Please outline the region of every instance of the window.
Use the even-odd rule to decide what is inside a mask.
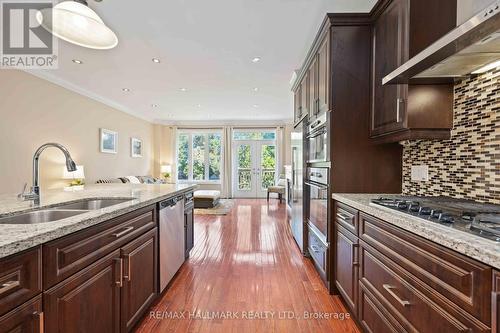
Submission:
[[[216,131],[203,132],[192,130],[179,130],[177,138],[177,179],[180,181],[204,181],[219,182],[221,175],[221,156],[222,152],[221,133]]]
[[[276,139],[276,135],[275,131],[247,131],[241,130],[243,131],[234,131],[233,134],[233,139],[237,141],[242,140],[274,140]]]

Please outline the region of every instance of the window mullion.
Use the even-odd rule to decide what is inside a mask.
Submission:
[[[209,179],[209,143],[208,141],[209,133],[205,134],[205,157],[204,155],[205,162],[205,181],[208,181]]]
[[[189,162],[189,174],[188,179],[189,181],[193,181],[193,142],[192,135],[190,132],[189,137],[189,154],[188,158]]]

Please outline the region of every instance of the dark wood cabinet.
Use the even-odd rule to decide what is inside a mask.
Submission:
[[[308,70],[309,86],[309,104],[308,108],[309,114],[309,119],[313,119],[318,114],[317,109],[318,87],[317,76],[318,78],[317,71],[317,57],[313,57],[312,61]]]
[[[193,200],[192,196],[186,196],[186,201],[184,210],[185,226],[185,256],[187,259],[190,255],[190,252],[194,246],[194,205]]]
[[[404,51],[407,44],[407,35],[406,31],[407,25],[407,20],[408,0],[393,0],[376,21],[373,28],[373,78],[372,121],[371,134],[374,136],[396,131],[403,129],[405,116],[407,89],[407,85],[398,85],[382,86],[382,81],[383,77],[404,63],[407,59],[407,55]]]
[[[121,248],[121,258],[123,261],[123,285],[121,289],[121,332],[129,332],[140,319],[142,315],[147,309],[158,293],[157,268],[157,254],[158,246],[157,227]]]
[[[116,250],[103,258],[57,285],[44,293],[45,328],[47,333],[58,332],[70,333],[89,332],[115,333],[120,332],[120,293],[123,282],[123,260],[120,256],[120,251]]]
[[[40,295],[0,317],[0,333],[44,333],[44,314],[42,310],[42,297]]]
[[[438,85],[382,85],[382,78],[403,64],[412,57],[454,28],[456,24],[456,0],[382,0],[374,10],[373,37],[371,119],[371,136],[380,142],[394,142],[410,139],[442,139],[449,138],[453,119],[453,85],[449,83]]]
[[[42,292],[41,269],[41,248],[37,247],[24,252],[0,259],[0,316]]]
[[[492,298],[491,296],[492,304],[492,333],[500,333],[500,271],[494,271],[493,275]]]
[[[335,254],[336,258],[335,263],[335,282],[338,290],[350,308],[353,314],[357,314],[358,294],[358,267],[359,263],[358,254],[359,245],[358,238],[341,226],[337,224],[336,233],[336,243]]]
[[[500,290],[500,276],[488,266],[394,226],[389,223],[359,211],[342,203],[335,202],[335,211],[341,213],[341,218],[337,217],[335,225],[336,238],[335,269],[336,285],[341,295],[359,321],[364,330],[369,332],[489,332],[491,328],[497,333],[498,297],[496,291]],[[345,228],[354,225],[358,228]],[[356,229],[356,234],[350,231]]]
[[[330,90],[330,54],[329,50],[330,44],[330,33],[328,33],[323,39],[319,47],[317,57],[317,111],[316,109],[317,114],[331,110],[329,102]]]

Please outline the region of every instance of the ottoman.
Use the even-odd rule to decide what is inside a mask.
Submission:
[[[212,208],[218,205],[220,198],[220,191],[212,190],[198,190],[194,192],[194,207],[197,208]]]

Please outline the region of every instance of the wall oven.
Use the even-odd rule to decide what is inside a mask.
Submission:
[[[329,131],[329,111],[320,116],[310,124],[309,123],[308,129],[307,142],[308,148],[307,163],[327,162],[330,160],[330,156]]]
[[[328,226],[328,212],[329,200],[328,195],[329,191],[328,178],[329,168],[323,168],[309,167],[307,170],[307,179],[305,183],[308,187],[308,200],[309,204],[307,218],[310,227],[312,228],[323,243],[327,244]]]

